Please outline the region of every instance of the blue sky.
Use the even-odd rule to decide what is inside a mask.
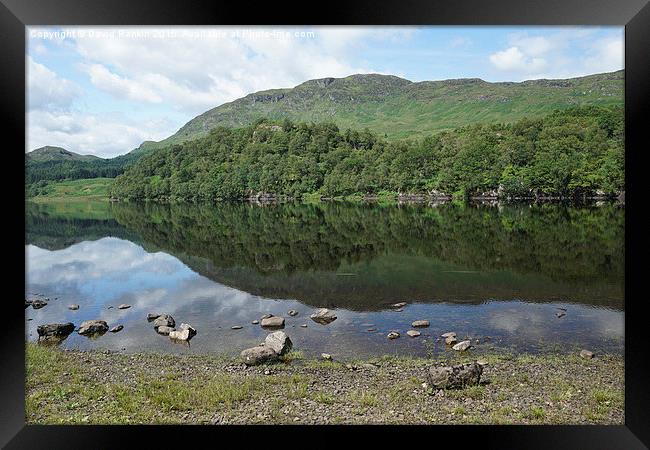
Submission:
[[[481,78],[487,81],[518,81],[541,78],[566,78],[623,69],[623,27],[473,27],[439,26],[434,27],[316,27],[304,28],[166,27],[98,27],[57,28],[27,27],[27,72],[28,76],[27,151],[46,145],[60,146],[75,152],[110,157],[128,152],[145,140],[160,140],[172,134],[193,117],[211,108],[259,90],[294,86],[312,78],[342,77],[356,73],[377,73],[392,74],[415,81],[461,78]]]

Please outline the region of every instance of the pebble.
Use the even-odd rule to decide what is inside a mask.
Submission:
[[[251,323],[255,325],[259,324],[259,320],[253,320]]]
[[[239,325],[235,325],[230,328],[234,330],[242,329],[243,327]]]

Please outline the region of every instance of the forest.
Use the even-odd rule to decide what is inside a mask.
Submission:
[[[277,121],[261,119],[249,126],[238,128],[215,127],[207,136],[147,153],[117,177],[111,188],[111,196],[125,200],[215,201],[244,199],[262,193],[298,199],[313,196],[330,198],[373,195],[377,196],[416,193],[435,195],[442,193],[462,198],[488,193],[502,197],[523,198],[539,196],[578,197],[596,195],[615,195],[624,189],[624,112],[621,106],[582,106],[558,111],[539,119],[524,119],[508,124],[471,125],[421,138],[390,141],[368,130],[342,130],[333,123],[302,123],[286,119]]]

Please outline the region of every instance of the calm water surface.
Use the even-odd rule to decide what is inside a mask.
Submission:
[[[534,352],[583,349],[622,353],[624,344],[624,207],[608,204],[595,207],[570,207],[559,205],[512,205],[495,207],[449,204],[433,206],[405,205],[293,204],[262,206],[245,204],[187,205],[72,203],[46,205],[27,204],[27,297],[49,297],[49,304],[41,309],[26,308],[27,340],[37,340],[36,326],[46,323],[103,319],[111,326],[123,324],[123,331],[90,339],[74,333],[59,345],[67,348],[235,354],[264,340],[267,331],[250,322],[268,313],[285,317],[287,331],[297,349],[310,356],[326,352],[341,359],[382,354],[425,355],[449,350],[437,338],[442,332],[455,331],[459,338],[480,339],[473,353],[503,349]],[[187,347],[156,333],[145,317],[152,312],[172,314],[178,324],[187,321],[199,331]],[[321,306],[334,309],[339,319],[328,325],[315,324],[308,316]],[[426,318],[432,324],[415,339],[406,335],[412,321]],[[386,333],[395,330],[403,334],[398,340],[387,340]],[[409,302],[402,312],[393,311],[391,303]],[[79,311],[68,310],[70,303],[80,304]],[[129,310],[116,309],[122,303],[133,305]],[[559,308],[567,308],[566,315],[558,319]],[[295,318],[286,314],[291,308],[299,312]]]

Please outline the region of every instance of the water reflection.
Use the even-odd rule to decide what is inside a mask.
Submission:
[[[623,244],[624,210],[611,205],[595,208],[570,208],[556,205],[470,208],[457,205],[388,207],[334,204],[257,207],[243,204],[208,205],[106,205],[87,211],[70,211],[63,206],[27,205],[27,268],[28,292],[42,292],[51,299],[44,309],[26,309],[29,339],[35,339],[38,324],[95,319],[105,320],[111,327],[122,323],[123,331],[92,341],[74,333],[60,345],[84,348],[98,347],[134,351],[151,349],[178,352],[233,353],[262,341],[267,332],[250,322],[268,313],[284,316],[291,339],[307,354],[325,352],[340,356],[392,353],[424,354],[445,349],[436,339],[444,331],[456,331],[460,337],[484,340],[478,348],[507,347],[541,350],[549,346],[581,345],[621,352],[623,345]],[[157,335],[145,317],[152,312],[172,314],[178,323],[189,322],[199,330],[190,347],[171,345],[168,337]],[[307,318],[320,306],[336,307],[339,320],[322,327]],[[431,323],[416,340],[405,336],[412,320],[428,319]],[[387,306],[400,300],[410,303],[401,313],[388,310]],[[388,342],[386,332],[401,329],[402,338]],[[557,306],[568,307],[567,315],[559,319],[555,314]],[[120,303],[134,305],[129,310],[117,310]],[[70,303],[80,304],[79,311],[68,310]],[[298,317],[287,316],[290,309],[298,310]]]

